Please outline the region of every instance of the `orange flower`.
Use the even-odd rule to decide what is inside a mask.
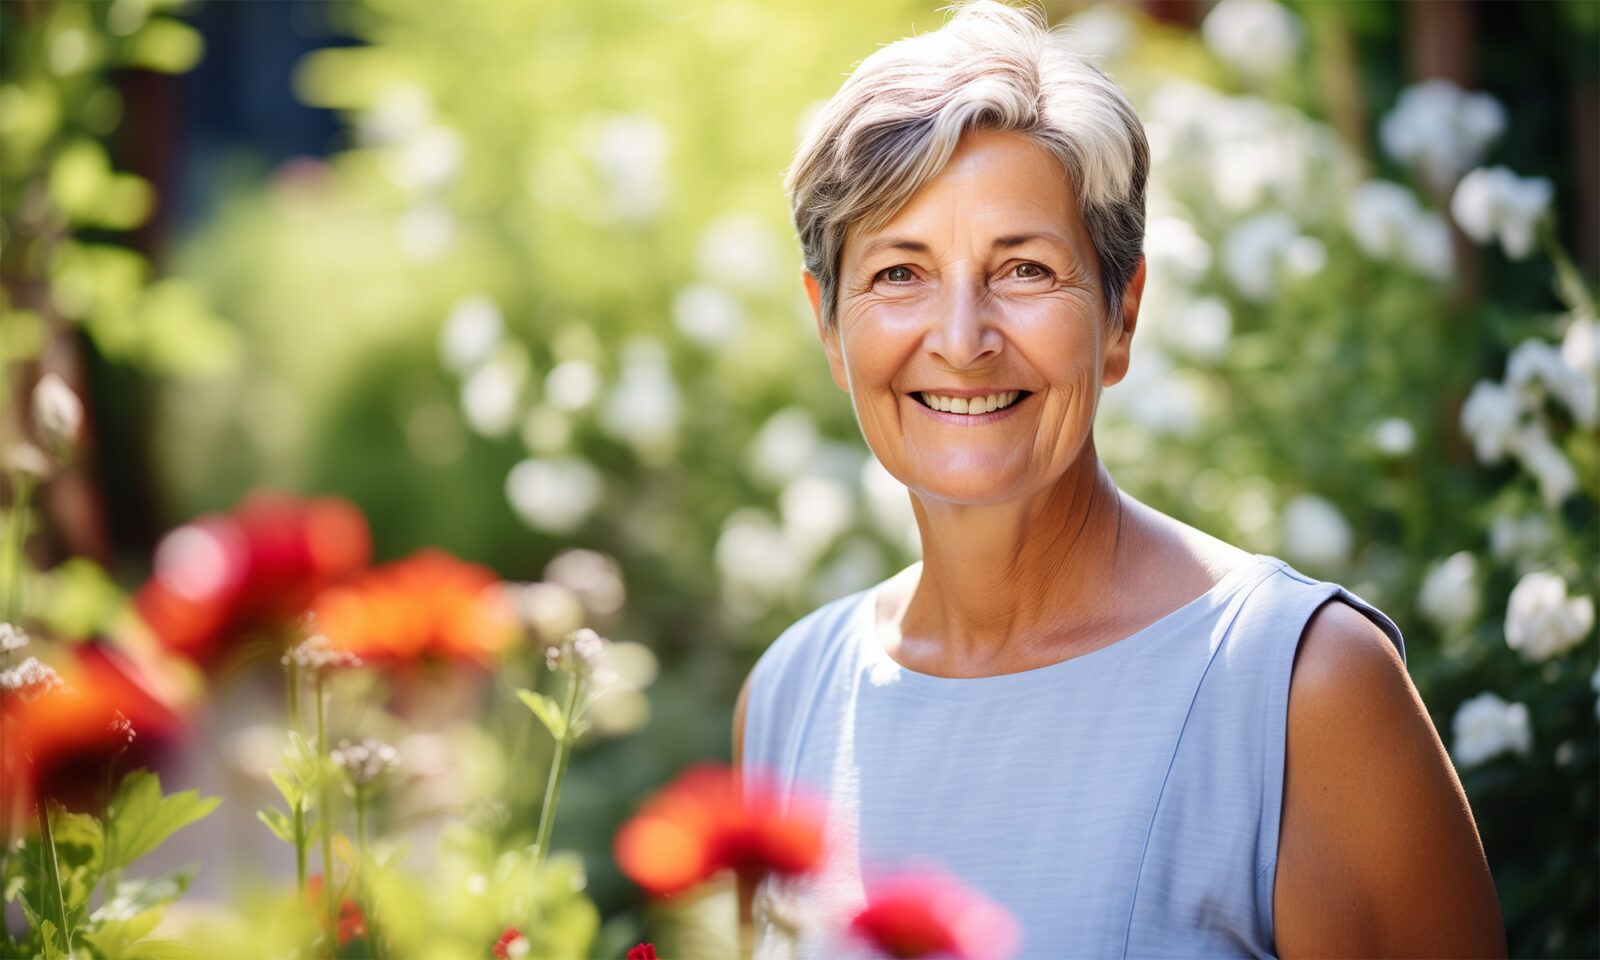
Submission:
[[[346,897],[341,900],[338,912],[338,927],[337,934],[338,946],[342,947],[354,939],[365,939],[368,933],[364,915],[358,904],[351,897]],[[321,873],[311,875],[307,882],[306,889],[307,900],[326,925],[323,898],[324,879]]]
[[[275,492],[259,491],[246,495],[229,515],[207,515],[173,530],[159,543],[154,560],[155,572],[134,597],[135,607],[152,630],[166,645],[206,663],[225,650],[229,641],[252,631],[274,628],[302,614],[316,591],[364,567],[370,559],[371,541],[366,519],[354,505],[337,497],[302,500]]]
[[[503,932],[493,948],[492,954],[495,960],[520,960],[529,952],[530,944],[527,938],[515,927],[507,927]]]
[[[614,843],[614,856],[625,874],[654,896],[669,896],[684,891],[724,869],[797,873],[812,869],[822,854],[822,818],[819,805],[803,794],[791,794],[785,802],[777,783],[768,777],[747,774],[742,788],[736,772],[724,766],[708,765],[693,768],[652,798],[619,830]]]
[[[375,568],[317,595],[312,606],[318,628],[336,647],[354,652],[364,660],[406,661],[430,654],[450,659],[488,659],[515,639],[515,620],[499,588],[499,578],[488,568],[471,564],[437,549],[425,549],[397,562]]]
[[[916,872],[899,874],[868,884],[868,905],[855,916],[849,928],[850,933],[870,945],[882,955],[903,960],[912,958],[939,957],[954,960],[999,960],[1010,955],[1017,946],[1019,934],[1016,922],[1007,910],[939,870],[925,868]]]

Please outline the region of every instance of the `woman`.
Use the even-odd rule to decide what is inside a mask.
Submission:
[[[961,6],[942,30],[889,45],[866,60],[820,114],[787,180],[806,265],[805,281],[834,380],[850,394],[867,445],[912,494],[924,560],[875,588],[821,608],[778,638],[746,681],[735,722],[736,753],[747,770],[771,770],[788,789],[817,792],[828,806],[828,863],[812,878],[764,881],[756,899],[757,935],[770,949],[795,914],[804,918],[800,954],[837,957],[849,944],[829,933],[867,902],[882,871],[933,862],[1010,910],[1021,925],[1021,956],[1491,956],[1505,953],[1496,897],[1464,793],[1404,668],[1402,638],[1388,618],[1343,589],[1222,543],[1120,493],[1094,453],[1093,420],[1100,392],[1125,376],[1145,278],[1141,252],[1148,153],[1141,124],[1124,94],[1087,62],[1058,47],[1032,14],[989,1]]]

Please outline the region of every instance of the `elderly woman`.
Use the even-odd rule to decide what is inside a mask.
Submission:
[[[825,606],[786,631],[759,661],[740,696],[734,741],[744,769],[770,771],[785,789],[818,794],[828,806],[826,864],[815,876],[765,879],[756,893],[757,951],[775,951],[776,930],[808,917],[795,945],[804,956],[839,956],[850,948],[833,934],[870,900],[886,872],[934,864],[1008,910],[1018,921],[1022,957],[1504,955],[1497,899],[1465,796],[1405,668],[1400,634],[1389,618],[1339,586],[1307,578],[1275,558],[1248,554],[1145,506],[1119,490],[1097,457],[1092,427],[1100,392],[1126,375],[1145,277],[1142,241],[1148,150],[1140,121],[1125,95],[1091,64],[1060,47],[1032,13],[987,1],[960,6],[942,30],[889,45],[865,60],[814,122],[788,177],[809,295],[834,381],[849,393],[868,447],[911,493],[924,559],[876,587]]]

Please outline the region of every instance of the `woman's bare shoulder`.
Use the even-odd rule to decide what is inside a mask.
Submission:
[[[1467,801],[1440,739],[1394,645],[1378,627],[1350,605],[1334,599],[1314,613],[1300,641],[1292,670],[1288,709],[1286,766],[1274,908],[1277,948],[1280,956],[1504,956],[1506,949],[1496,895]]]

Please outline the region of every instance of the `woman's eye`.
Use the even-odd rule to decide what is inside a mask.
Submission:
[[[1014,268],[1013,275],[1019,278],[1028,279],[1042,277],[1047,274],[1043,267],[1035,263],[1023,263]]]
[[[908,282],[914,279],[914,274],[908,267],[902,266],[895,266],[884,270],[880,272],[879,277],[893,283],[901,283]]]

